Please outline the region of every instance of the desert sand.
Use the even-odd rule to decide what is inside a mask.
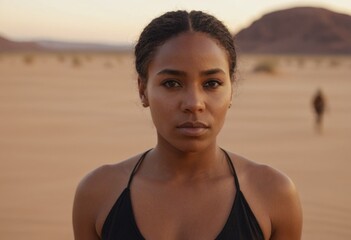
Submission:
[[[132,54],[68,53],[13,53],[0,55],[0,239],[13,240],[36,240],[40,239],[61,240],[73,239],[71,219],[72,203],[76,186],[83,176],[100,165],[117,162],[154,146],[155,142],[154,128],[147,109],[142,107],[138,98]],[[244,55],[239,58],[238,82],[232,107],[227,115],[227,121],[219,138],[220,146],[261,163],[270,165],[287,174],[296,184],[299,191],[304,213],[303,240],[351,240],[351,63],[351,56],[267,56]],[[310,99],[320,86],[328,98],[328,109],[321,134],[315,131]],[[253,72],[254,68],[261,63],[270,64],[272,72]]]

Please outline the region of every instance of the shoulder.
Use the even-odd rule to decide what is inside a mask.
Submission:
[[[272,167],[267,165],[250,162],[247,167],[247,176],[251,181],[255,188],[264,190],[262,193],[275,198],[286,197],[296,194],[296,189],[295,185],[291,179],[284,173]]]
[[[77,189],[77,193],[90,195],[93,196],[98,192],[104,191],[104,188],[99,188],[101,185],[110,184],[112,180],[115,184],[115,186],[123,182],[128,173],[129,169],[125,162],[114,164],[101,166],[87,174],[79,183]]]
[[[238,165],[238,177],[243,190],[253,205],[260,213],[268,218],[271,225],[271,239],[300,239],[302,224],[302,210],[297,190],[293,181],[284,173],[272,167],[254,162],[237,155],[233,154],[234,164]]]
[[[85,236],[77,239],[84,239],[84,237],[90,239],[87,234],[94,234],[99,235],[104,221],[117,198],[127,186],[130,174],[138,159],[138,155],[116,164],[106,165],[101,166],[87,174],[79,183],[76,190],[73,208],[73,222],[75,235]]]
[[[115,189],[123,188],[122,186],[127,183],[127,178],[129,170],[128,165],[124,162],[120,162],[122,163],[101,166],[87,174],[79,183],[76,190],[76,196],[77,200],[89,198],[90,202],[97,201],[100,199],[103,199],[112,190],[108,187],[113,185]]]
[[[234,165],[237,171],[238,176],[240,180],[240,184],[247,186],[263,194],[277,198],[284,197],[293,196],[297,193],[295,185],[291,179],[284,173],[270,166],[263,164],[258,163],[247,159],[241,156],[231,153]]]
[[[273,191],[278,194],[282,194],[290,192],[295,190],[295,186],[291,179],[287,175],[280,171],[270,166],[252,161],[233,153],[230,153],[231,157],[239,178],[244,185],[248,185],[247,184],[256,189],[262,189],[270,192]]]

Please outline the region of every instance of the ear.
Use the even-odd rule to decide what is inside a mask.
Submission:
[[[148,107],[149,105],[147,97],[146,84],[146,80],[142,79],[139,75],[138,80],[138,86],[139,96],[141,100],[143,107]]]
[[[235,84],[231,83],[231,89],[230,102],[228,108],[231,108],[232,104],[232,102],[234,91],[234,85]]]

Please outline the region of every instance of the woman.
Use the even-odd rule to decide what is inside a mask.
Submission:
[[[75,240],[148,239],[154,240],[211,239],[263,239],[296,240],[301,238],[301,208],[294,185],[285,175],[269,167],[255,163],[235,154],[221,149],[216,142],[217,136],[223,125],[227,111],[231,104],[236,63],[236,54],[231,34],[221,22],[212,16],[198,11],[178,11],[167,13],[153,20],[143,31],[135,48],[136,63],[140,97],[143,107],[149,107],[157,133],[157,144],[153,149],[117,164],[101,167],[89,174],[80,184],[77,190],[73,212]]]

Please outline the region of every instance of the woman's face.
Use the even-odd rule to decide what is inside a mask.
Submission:
[[[232,95],[232,86],[230,78],[228,58],[224,49],[214,40],[205,34],[193,32],[188,32],[172,38],[159,47],[155,55],[148,68],[148,78],[146,87],[139,83],[141,95],[144,95],[145,99],[149,105],[153,121],[157,130],[159,146],[171,147],[186,152],[191,152],[200,151],[210,146],[216,145],[216,138],[223,125],[226,113],[230,104]]]

